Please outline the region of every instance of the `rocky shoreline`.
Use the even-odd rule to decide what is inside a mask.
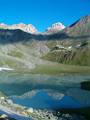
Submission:
[[[59,112],[52,111],[42,110],[38,109],[40,110],[33,110],[33,113],[29,114],[30,118],[31,119],[27,118],[25,119],[28,120],[86,120],[84,117],[84,116],[73,114],[65,113],[61,113],[58,111]],[[17,120],[13,118],[10,118],[10,117],[6,115],[5,117],[4,113],[2,116],[1,114],[0,120]]]
[[[63,113],[59,111],[55,112],[57,111],[53,111],[41,110],[34,110],[33,116],[34,115],[33,117],[32,115],[33,120],[85,120],[85,118],[83,116],[74,114],[64,113]]]
[[[1,94],[0,99],[0,120],[24,120],[22,119],[27,120],[86,120],[85,117],[79,114],[74,113],[70,113],[67,111],[66,113],[61,111],[62,110],[56,110],[40,109],[36,109],[29,107],[31,108],[28,108],[24,106],[18,105],[20,104],[15,104],[12,100],[5,96],[2,96]]]

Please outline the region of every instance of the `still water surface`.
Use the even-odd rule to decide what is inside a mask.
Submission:
[[[7,72],[0,72],[0,91],[4,92],[6,94],[15,102],[19,104],[24,105],[28,107],[41,108],[51,108],[49,109],[60,107],[65,107],[63,108],[70,107],[80,107],[84,105],[85,106],[89,106],[90,104],[89,100],[90,98],[90,93],[89,91],[81,90],[80,87],[80,82],[84,81],[88,81],[90,80],[90,76],[88,75],[65,75],[57,76],[59,75],[52,76],[48,75],[44,75],[22,74],[17,73],[11,72],[13,73]]]

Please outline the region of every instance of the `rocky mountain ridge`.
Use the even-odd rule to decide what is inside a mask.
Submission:
[[[9,25],[2,23],[0,25],[1,28],[6,29],[12,29],[10,30],[18,29],[22,30],[28,33],[37,33],[38,32],[36,28],[34,28],[36,27],[31,24],[26,24],[22,23],[18,24]]]
[[[16,69],[17,67],[21,69],[21,67],[24,68],[34,68],[38,65],[45,64],[47,60],[61,63],[79,65],[86,66],[90,66],[90,16],[87,16],[82,18],[77,22],[76,22],[70,26],[58,31],[59,32],[54,32],[53,34],[41,33],[35,34],[29,33],[19,29],[11,30],[13,29],[0,29],[0,66],[7,66],[13,69]],[[54,27],[58,26],[57,23]]]
[[[25,31],[23,32],[32,33],[33,34],[40,33],[36,28],[34,25],[30,24],[26,24],[22,23],[9,25],[2,23],[0,23],[0,29],[7,29],[11,30],[18,29]],[[51,34],[52,32],[52,34],[57,32],[60,31],[66,27],[62,24],[63,23],[58,22],[53,24],[49,27],[48,27],[44,33],[45,33]]]
[[[49,34],[52,33],[52,34],[60,31],[64,29],[65,27],[62,23],[58,22],[51,25],[51,26],[47,28],[45,32]]]

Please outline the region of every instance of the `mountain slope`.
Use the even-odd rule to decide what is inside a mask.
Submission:
[[[10,29],[14,30],[15,29],[19,29],[29,33],[37,33],[38,32],[36,28],[31,24],[26,24],[22,23],[18,24],[9,25],[2,23],[0,23],[0,28],[3,29]]]
[[[62,23],[58,22],[51,25],[51,26],[46,29],[45,33],[48,34],[52,34],[60,31],[64,29],[65,27]]]
[[[25,32],[19,29],[12,30],[8,29],[0,29],[0,66],[7,66],[16,69],[30,69],[34,68],[38,65],[53,64],[49,61],[59,62],[60,63],[77,65],[90,66],[90,16],[85,16],[87,17],[84,17],[70,26],[62,30],[63,31],[56,32],[52,34],[43,33],[33,34]]]
[[[25,69],[26,68],[30,69],[34,68],[37,64],[44,64],[45,62],[45,61],[40,59],[40,56],[43,54],[47,53],[49,50],[49,49],[45,44],[44,42],[39,41],[40,37],[38,34],[38,36],[33,34],[30,34],[18,29],[19,30],[9,30],[1,29],[0,32],[0,66],[8,66],[15,69],[20,68],[21,70],[21,68]]]
[[[42,58],[57,62],[70,64],[81,65],[85,65],[90,66],[90,16],[86,16],[84,17],[73,24],[60,32],[57,33],[47,37],[50,37],[47,39],[52,40],[48,42],[48,45],[51,50],[47,55]],[[55,40],[57,41],[54,41]]]

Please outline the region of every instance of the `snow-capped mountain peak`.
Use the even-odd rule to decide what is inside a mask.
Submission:
[[[20,29],[26,32],[31,33],[37,33],[37,29],[31,24],[26,24],[22,23],[10,25],[7,25],[3,23],[0,23],[0,27],[4,29]]]
[[[46,29],[47,34],[48,33],[52,33],[57,32],[65,28],[65,27],[62,23],[58,22],[51,25],[51,26]]]

